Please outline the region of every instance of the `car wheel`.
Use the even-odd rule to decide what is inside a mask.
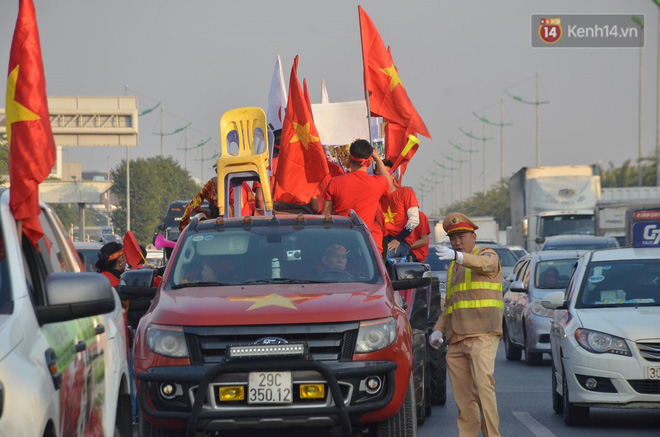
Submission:
[[[409,383],[404,402],[398,412],[393,416],[382,422],[378,423],[377,432],[378,437],[417,437],[417,425],[415,401],[412,377]]]
[[[417,423],[420,427],[425,421],[426,413],[425,398],[426,386],[425,382],[426,352],[426,335],[422,330],[413,329],[413,367],[412,371],[414,387],[414,391],[416,402],[416,409]]]
[[[503,333],[505,349],[505,355],[507,360],[512,361],[520,361],[522,354],[522,350],[517,346],[512,343],[509,337],[508,333],[508,329],[506,323],[503,323]]]
[[[523,337],[525,348],[525,357],[527,365],[536,366],[542,364],[543,360],[543,353],[534,353],[529,350],[531,346],[526,333],[526,329],[523,327]]]
[[[445,342],[438,350],[430,348],[430,370],[429,374],[430,384],[430,393],[431,391],[430,401],[432,405],[445,405],[447,397],[446,383],[447,379],[447,368],[446,359],[447,347]]]
[[[558,386],[557,381],[556,371],[553,359],[552,366],[552,404],[554,412],[559,414],[563,412],[563,402],[562,397],[557,391]]]
[[[118,397],[115,424],[115,429],[114,433],[116,436],[127,437],[131,437],[133,432],[132,428],[131,407],[131,401],[130,394],[122,394]]]
[[[573,403],[569,402],[569,396],[567,380],[565,372],[562,373],[562,387],[563,415],[564,421],[567,426],[577,426],[585,424],[588,420],[589,416],[589,407],[575,406]]]

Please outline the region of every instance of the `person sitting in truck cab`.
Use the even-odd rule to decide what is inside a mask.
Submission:
[[[331,280],[335,280],[339,277],[344,277],[347,279],[352,279],[352,275],[346,271],[348,256],[349,251],[342,244],[331,244],[324,252],[321,258],[322,265],[319,268],[319,277],[322,279]]]

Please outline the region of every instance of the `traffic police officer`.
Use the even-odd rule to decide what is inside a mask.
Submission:
[[[452,260],[447,277],[447,293],[444,311],[434,327],[434,331],[429,338],[431,346],[437,348],[443,343],[443,332],[448,344],[446,360],[455,400],[459,412],[457,422],[460,437],[475,437],[481,428],[483,436],[494,437],[499,435],[499,422],[493,376],[495,359],[499,341],[502,336],[502,318],[503,312],[501,268],[497,254],[491,249],[481,249],[476,243],[476,225],[462,213],[454,212],[444,218],[443,227],[449,237],[452,248],[440,244],[436,244],[436,253],[441,260]]]

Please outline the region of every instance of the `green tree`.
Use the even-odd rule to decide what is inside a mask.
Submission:
[[[154,230],[162,222],[170,203],[175,200],[190,199],[195,196],[201,187],[191,179],[189,173],[179,166],[172,157],[165,158],[159,156],[151,158],[131,160],[130,167],[131,228],[133,233],[140,244],[147,244],[151,242]],[[117,234],[124,235],[126,228],[126,162],[122,161],[111,173],[113,182],[111,189],[118,201],[117,207],[112,214],[112,220]]]
[[[497,183],[492,185],[490,190],[485,193],[477,193],[472,197],[462,202],[456,202],[442,209],[441,214],[445,215],[456,210],[470,216],[491,216],[495,218],[501,231],[511,224],[509,189],[509,182],[506,178],[501,184]]]
[[[73,206],[69,204],[64,204],[52,203],[48,205],[54,210],[54,211],[60,219],[66,230],[70,229],[71,225],[78,226],[78,209],[77,205]]]

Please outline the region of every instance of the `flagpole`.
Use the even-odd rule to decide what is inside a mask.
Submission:
[[[130,205],[130,164],[129,151],[129,147],[127,144],[126,149],[126,231],[130,231],[131,229],[130,212],[131,214]],[[128,96],[128,84],[125,88],[126,92],[126,96]]]
[[[369,143],[373,146],[373,141],[371,129],[371,118],[369,97],[369,93],[366,87],[366,80],[364,84],[365,88],[365,96],[367,111],[369,139]],[[364,51],[362,34],[362,30],[360,12],[360,7],[358,4],[358,13],[360,24],[360,37],[362,52],[363,66],[363,70],[366,66],[364,56]],[[363,82],[366,77],[366,70],[363,75]]]

